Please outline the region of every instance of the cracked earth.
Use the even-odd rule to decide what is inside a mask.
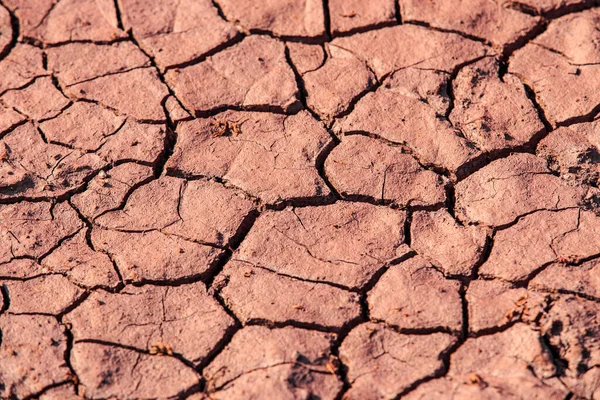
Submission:
[[[0,399],[336,399],[340,400],[379,399],[600,399],[600,4],[593,0],[262,0],[0,0]]]

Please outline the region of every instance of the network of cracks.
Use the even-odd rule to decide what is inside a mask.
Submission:
[[[13,399],[410,399],[600,399],[600,4],[590,0],[375,0],[260,0],[0,0],[0,398]]]

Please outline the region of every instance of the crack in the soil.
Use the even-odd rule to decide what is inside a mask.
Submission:
[[[204,273],[170,280],[140,280],[130,284],[139,288],[146,285],[175,286],[203,282],[211,295],[234,321],[207,355],[196,365],[179,353],[173,357],[200,373],[229,345],[235,334],[246,326],[258,325],[274,329],[289,327],[336,333],[337,337],[331,347],[331,354],[338,359],[340,346],[353,328],[368,321],[379,322],[369,315],[368,292],[375,287],[385,272],[391,267],[416,255],[413,250],[392,262],[384,263],[361,288],[351,288],[331,282],[311,280],[281,273],[262,266],[254,266],[274,274],[296,280],[327,285],[359,295],[360,315],[346,322],[339,328],[321,324],[289,320],[278,322],[255,318],[243,325],[221,297],[215,281],[227,263],[234,260],[233,254],[247,236],[262,210],[280,211],[289,206],[302,207],[333,204],[340,199],[396,207],[392,202],[362,196],[342,196],[330,181],[324,168],[325,160],[341,140],[330,130],[334,120],[351,114],[357,104],[366,94],[377,91],[396,70],[375,81],[374,85],[352,99],[347,110],[328,123],[306,104],[307,94],[303,79],[291,59],[289,49],[285,46],[285,57],[295,76],[301,108],[288,112],[268,104],[247,107],[225,106],[208,110],[188,111],[163,76],[169,70],[195,65],[241,42],[248,34],[241,33],[190,61],[160,69],[155,60],[137,41],[132,30],[128,30],[129,37],[109,41],[77,40],[48,44],[41,43],[31,38],[20,39],[20,23],[14,12],[5,7],[9,11],[12,28],[11,42],[0,55],[0,60],[4,60],[18,43],[28,43],[43,49],[74,43],[112,44],[129,39],[150,59],[150,66],[136,67],[84,80],[83,82],[140,68],[154,68],[163,85],[168,89],[169,95],[160,103],[166,120],[146,122],[166,125],[167,129],[163,150],[156,162],[150,164],[154,169],[154,175],[130,186],[117,207],[103,212],[98,217],[112,211],[123,210],[134,191],[164,175],[176,176],[187,180],[204,179],[217,182],[229,189],[238,190],[223,179],[183,175],[164,169],[177,144],[177,124],[167,110],[166,102],[170,96],[193,118],[210,117],[227,110],[293,114],[305,109],[326,127],[331,139],[316,158],[315,164],[318,174],[333,195],[310,198],[285,199],[276,204],[266,204],[251,195],[256,207],[245,217],[228,243],[218,247],[224,251]],[[368,136],[398,148],[415,158],[422,168],[449,178],[445,186],[446,199],[443,204],[428,206],[407,206],[404,230],[405,244],[410,245],[412,240],[410,228],[412,213],[417,210],[433,211],[445,208],[460,226],[466,224],[456,218],[454,185],[493,162],[516,153],[535,153],[539,143],[554,129],[546,117],[543,105],[539,102],[533,89],[517,76],[523,83],[527,96],[533,105],[544,128],[523,145],[483,153],[461,167],[453,179],[446,169],[423,163],[408,144],[391,142],[366,132],[344,132]],[[391,325],[387,327],[401,334],[424,335],[441,332],[456,336],[458,341],[441,353],[442,366],[429,375],[414,382],[395,397],[398,399],[413,391],[423,383],[445,377],[450,367],[450,357],[467,339],[493,335],[506,331],[523,320],[519,318],[501,325],[472,332],[469,327],[469,306],[466,295],[470,283],[479,279],[486,280],[491,278],[479,275],[479,269],[490,257],[496,233],[514,226],[524,217],[546,209],[538,209],[518,216],[509,223],[494,227],[491,234],[487,236],[483,250],[469,277],[445,277],[461,281],[460,294],[463,320],[459,332],[442,327],[408,329]],[[40,262],[68,240],[85,230],[86,244],[95,251],[90,235],[95,225],[72,204],[72,196],[87,190],[89,182],[101,172],[129,162],[147,165],[134,160],[119,160],[92,173],[78,186],[59,196],[35,197],[13,197],[1,200],[0,204],[12,204],[24,201],[57,203],[67,200],[85,226],[62,238],[36,260]],[[54,383],[27,397],[33,399],[54,388],[69,384],[78,385],[79,379],[71,363],[71,353],[76,342],[70,327],[62,322],[62,317],[77,308],[96,290],[119,292],[127,286],[113,257],[106,252],[97,251],[108,256],[120,281],[116,288],[77,286],[83,289],[82,294],[58,314],[53,315],[64,328],[67,345],[64,358],[70,372],[68,380]],[[536,26],[505,47],[501,56],[500,80],[507,73],[511,55],[542,34],[553,19],[593,7],[595,2],[584,2],[548,11]],[[453,30],[440,29],[419,21],[403,21],[399,2],[395,1],[395,21],[368,25],[335,34],[335,37],[346,37],[404,23],[418,25],[434,31],[450,33],[490,46],[489,40]],[[250,30],[249,34],[264,34],[280,42],[284,41],[322,45],[332,41],[328,0],[323,0],[325,34],[320,37],[278,36],[269,31]],[[559,260],[553,260],[540,266],[523,279],[510,285],[544,293],[571,295],[600,304],[600,298],[581,292],[562,289],[550,290],[529,287],[532,280],[541,272]],[[454,106],[453,82],[462,68],[480,60],[484,56],[457,66],[450,75],[447,86],[450,103],[445,118],[447,119]],[[600,112],[600,103],[587,114],[556,122],[557,127],[592,121]],[[567,360],[560,360],[558,349],[552,347],[546,337],[540,336],[542,344],[551,354],[560,376],[568,366]],[[336,398],[340,400],[351,387],[347,374],[349,368],[341,362],[335,373],[343,385]],[[49,141],[36,122],[28,118],[0,132],[0,139],[24,123],[33,122],[44,142],[71,148],[65,144]],[[200,376],[200,383],[180,392],[177,396],[183,398],[206,390],[206,379]],[[99,340],[87,339],[79,341],[125,348],[143,354],[149,354],[148,350]],[[5,285],[0,287],[3,305],[0,314],[10,313],[10,296]],[[530,15],[539,15],[536,10],[518,2],[510,2],[511,8]],[[35,77],[21,87],[6,90],[0,94],[25,89],[47,75]],[[114,1],[118,29],[124,30],[118,0]],[[600,254],[595,254],[568,264],[577,265],[600,258]],[[228,21],[218,1],[212,0],[213,4],[222,20]],[[65,96],[63,89],[55,75],[50,74],[54,86]],[[6,277],[5,280],[27,280],[52,274],[42,273],[25,279]],[[43,66],[47,71],[47,56],[43,52]],[[46,119],[56,118],[73,103],[69,104],[55,116]],[[568,392],[566,399],[574,398],[574,393]],[[109,108],[92,100],[80,100],[100,105]],[[577,207],[545,210],[560,211]],[[41,21],[40,26],[51,12],[52,8]],[[30,313],[34,315],[52,315],[45,313]],[[35,259],[28,255],[19,258]],[[68,277],[68,273],[56,273],[60,275]],[[368,60],[362,60],[369,69]],[[178,214],[182,196],[180,192]]]

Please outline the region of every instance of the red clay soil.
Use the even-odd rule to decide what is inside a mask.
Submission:
[[[0,0],[0,398],[55,400],[88,399],[296,399],[301,400],[600,399],[600,4],[593,0],[23,0]]]

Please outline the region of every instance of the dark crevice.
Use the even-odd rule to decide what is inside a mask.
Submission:
[[[116,262],[113,258],[109,253],[96,250],[91,237],[93,228],[93,224],[69,199],[68,202],[71,207],[75,210],[79,217],[79,219],[83,221],[86,226],[82,229],[86,229],[85,236],[86,243],[89,248],[95,252],[98,252],[106,255],[109,259],[118,278],[119,282],[118,286],[113,290],[120,290],[124,286],[124,282],[123,277],[118,266]],[[112,289],[108,291],[112,291]]]
[[[2,307],[0,307],[0,315],[6,312],[10,307],[10,298],[8,288],[5,284],[4,284],[0,286],[0,295],[2,298]]]
[[[64,330],[64,334],[66,339],[66,347],[65,351],[64,356],[65,363],[69,370],[70,374],[70,380],[76,387],[80,381],[74,368],[71,362],[71,354],[73,350],[74,341],[74,337],[70,325],[62,323],[62,319],[59,319],[59,323],[63,326]]]
[[[41,255],[37,258],[37,262],[40,263],[47,257],[56,250],[66,241],[71,239],[81,232],[82,229],[86,229],[82,226],[81,228],[70,234],[61,238],[47,251]]]
[[[11,52],[13,48],[17,45],[20,34],[20,23],[14,12],[10,8],[6,7],[3,1],[0,1],[0,6],[5,8],[8,12],[10,17],[10,22],[12,30],[12,36],[10,42],[0,53],[0,61],[4,59]]]
[[[507,331],[515,325],[522,322],[520,318],[516,318],[501,325],[487,328],[481,329],[477,331],[469,331],[469,338],[476,338],[495,335]]]
[[[326,39],[327,41],[331,40],[332,35],[331,26],[330,9],[329,4],[329,0],[323,0],[323,9],[324,23],[324,27],[326,35]]]
[[[116,211],[123,210],[132,194],[138,189],[143,186],[144,186],[157,179],[155,174],[131,185],[127,191],[124,195],[122,201],[117,207],[106,210],[99,214],[92,219],[95,220],[108,213]],[[120,163],[115,165],[121,165]],[[153,169],[156,171],[156,168]],[[75,208],[75,207],[71,204]]]
[[[543,12],[543,16],[550,19],[555,19],[564,16],[568,14],[574,13],[590,9],[598,5],[596,1],[592,0],[585,0],[585,1],[560,7],[556,9],[550,10],[544,13]]]
[[[537,112],[538,117],[543,124],[545,128],[545,135],[549,134],[553,129],[552,125],[547,118],[544,110],[541,106],[537,99],[536,95],[533,89],[527,84],[523,83],[524,88],[526,94],[528,98],[532,103]],[[546,135],[540,137],[538,141],[542,139]],[[519,76],[516,77],[520,78]]]
[[[450,115],[455,107],[454,83],[461,69],[457,67],[450,75],[446,81],[444,86],[442,86],[442,89],[445,89],[446,95],[448,99],[448,105],[444,117],[450,124],[453,128],[454,126],[453,122],[450,119]]]
[[[573,400],[574,398],[574,394],[573,392],[569,392],[565,397],[564,400]]]
[[[461,335],[462,338],[466,340],[469,334],[470,329],[469,318],[469,307],[468,300],[466,296],[470,282],[469,280],[467,283],[463,283],[460,288],[459,293],[461,299],[462,313]]]
[[[128,32],[129,39],[150,61],[151,66],[154,68],[159,79],[162,83],[167,89],[170,95],[178,102],[179,106],[191,115],[190,111],[185,108],[181,100],[177,96],[173,89],[169,85],[166,81],[164,76],[157,64],[153,56],[146,51],[140,44],[135,37],[131,28]],[[165,120],[159,122],[166,123],[169,117],[168,113],[165,112]],[[162,100],[165,102],[166,98]]]
[[[240,224],[237,230],[228,241],[227,245],[230,249],[234,250],[238,248],[251,229],[260,214],[258,210],[254,209],[247,214],[244,218]]]
[[[379,79],[376,78],[376,75],[372,75],[375,77],[375,82],[371,84],[368,88],[355,96],[350,101],[344,111],[341,112],[335,116],[335,120],[341,119],[351,114],[354,110],[356,106],[367,94],[376,92],[383,84],[386,78],[394,74],[390,73]],[[345,134],[349,134],[346,131]]]
[[[51,43],[43,43],[36,40],[32,38],[23,38],[20,42],[25,43],[43,50],[43,49],[54,48],[68,45],[73,44],[85,44],[104,45],[109,46],[117,43],[126,41],[130,40],[126,37],[120,37],[106,41],[100,40],[91,40],[85,39],[64,41]]]
[[[282,328],[287,327],[293,327],[310,330],[323,332],[330,333],[337,333],[342,329],[339,327],[335,327],[327,326],[315,323],[305,322],[295,320],[277,321],[273,321],[265,319],[259,318],[252,318],[247,321],[245,325],[248,326],[263,326],[272,329]]]
[[[557,8],[551,9],[545,12],[539,12],[536,8],[518,1],[512,1],[506,4],[507,7],[532,16],[542,16],[549,19],[555,19],[565,15],[585,10],[593,7],[596,5],[594,0],[586,0],[579,3],[569,4],[560,6]]]
[[[373,274],[366,284],[362,287],[360,291],[366,296],[369,291],[373,289],[385,272],[391,267],[399,264],[403,262],[416,256],[417,254],[414,250],[409,250],[408,252],[388,263],[383,265],[380,269]],[[368,312],[365,316],[366,316],[368,320]]]
[[[485,264],[489,258],[493,248],[495,231],[490,235],[486,235],[486,239],[479,259],[475,264],[472,271],[471,280],[478,279],[479,275],[479,270],[481,266]]]
[[[532,280],[539,274],[549,266],[556,262],[555,260],[544,263],[540,266],[532,271],[526,276],[521,279],[510,281],[514,288],[527,288],[531,280]],[[484,278],[496,278],[493,276],[489,276],[483,275]]]
[[[395,12],[395,17],[398,24],[402,24],[403,23],[401,9],[400,0],[394,0]]]
[[[172,124],[168,124],[165,131],[165,139],[163,145],[163,149],[153,169],[155,178],[159,178],[163,174],[164,168],[169,159],[173,153],[177,142],[177,132],[168,125]]]
[[[336,203],[337,199],[332,195],[326,196],[320,196],[304,198],[290,198],[273,203],[267,203],[262,206],[266,210],[274,210],[278,211],[283,210],[288,207],[302,208],[304,207],[319,206],[330,205]]]
[[[332,356],[339,361],[339,365],[336,369],[336,374],[338,378],[342,383],[342,387],[334,399],[337,400],[342,400],[346,392],[350,389],[351,385],[347,376],[348,368],[343,363],[340,357],[339,349],[343,340],[347,335],[342,336],[338,335],[330,350]]]
[[[494,228],[495,232],[507,229],[515,225],[522,219],[530,215],[534,214],[538,212],[546,211],[551,212],[559,212],[567,210],[578,209],[579,211],[580,207],[578,206],[573,206],[569,207],[551,209],[545,208],[537,209],[524,213],[518,216],[512,221],[502,225],[498,225]]]
[[[448,372],[450,368],[450,358],[453,353],[464,343],[464,338],[458,340],[446,349],[440,354],[439,358],[442,362],[442,365],[431,374],[416,381],[412,383],[395,397],[394,396],[394,400],[400,400],[404,396],[418,388],[422,384],[436,379],[443,378]]]
[[[268,105],[234,106],[230,105],[217,107],[205,110],[196,110],[190,115],[194,115],[197,118],[209,118],[226,111],[241,111],[260,112],[287,115],[292,115],[296,114],[303,109],[302,104],[299,100],[286,109],[279,106]]]
[[[91,294],[91,292],[87,291],[86,291],[80,295],[75,301],[61,311],[56,317],[61,321],[63,316],[69,313],[81,305]]]
[[[249,29],[247,30],[250,35],[258,35],[267,36],[276,40],[282,41],[299,43],[308,44],[320,45],[330,41],[330,38],[326,32],[317,36],[304,36],[284,35],[280,35],[276,34],[268,30],[258,29]]]
[[[9,127],[5,130],[4,131],[0,131],[0,139],[9,134],[17,128],[21,126],[30,122],[26,119],[24,119],[21,121],[16,123]]]
[[[38,400],[40,396],[53,389],[73,382],[72,380],[62,380],[64,381],[57,382],[49,385],[45,387],[41,390],[35,393],[29,395],[22,398],[22,400]],[[17,396],[11,395],[12,396],[5,399],[7,400],[19,400]]]
[[[406,211],[406,215],[404,225],[403,232],[404,230],[404,241],[409,247],[411,244],[412,238],[411,229],[413,214],[413,210],[409,207]]]
[[[308,107],[306,99],[307,93],[302,76],[296,67],[291,58],[290,51],[287,45],[285,45],[284,55],[288,64],[294,73],[296,84],[298,90],[297,97],[305,109],[317,120],[321,120],[319,115],[310,108]]]
[[[543,129],[538,132],[527,142],[521,145],[517,146],[498,149],[491,151],[482,153],[459,167],[456,172],[456,181],[459,182],[474,174],[491,163],[500,159],[506,158],[516,153],[526,153],[535,154],[535,150],[539,142],[546,137],[549,132],[547,129]]]
[[[117,28],[123,31],[125,31],[124,26],[122,20],[122,15],[119,4],[119,0],[114,0],[115,15],[117,22]]]
[[[134,66],[130,68],[125,68],[114,71],[110,71],[105,73],[88,78],[82,79],[69,84],[65,85],[66,88],[70,88],[74,86],[79,85],[83,83],[91,82],[99,79],[115,75],[123,74],[137,70],[142,69],[150,69],[153,67],[149,65],[140,65],[138,66]],[[52,79],[55,79],[54,74]],[[58,86],[58,79],[56,84]]]
[[[0,97],[7,93],[7,92],[14,91],[20,91],[26,89],[31,86],[39,79],[46,78],[50,76],[50,74],[43,74],[45,75],[41,75],[35,76],[29,80],[29,81],[22,85],[17,87],[12,87],[1,92],[0,93]],[[24,116],[26,115],[21,113],[17,110],[14,110],[20,113],[20,114]]]
[[[222,337],[217,343],[214,347],[200,362],[196,367],[196,370],[201,371],[209,365],[224,349],[231,341],[234,335],[238,331],[242,328],[241,324],[234,315],[232,315],[231,311],[226,308],[223,303],[219,296],[214,296],[220,304],[221,306],[234,321],[234,323],[227,328]]]
[[[455,336],[459,336],[461,332],[459,330],[458,332],[448,327],[441,326],[422,328],[407,328],[387,323],[385,320],[381,320],[372,318],[370,322],[385,324],[385,327],[392,330],[397,333],[406,335],[425,336],[437,333],[444,333]]]
[[[528,290],[530,290],[541,293],[554,294],[559,294],[570,295],[578,297],[578,298],[597,303],[600,303],[600,298],[586,294],[581,292],[563,289],[540,288],[532,288],[528,287]]]
[[[594,121],[595,117],[600,113],[600,104],[598,104],[587,114],[575,117],[569,118],[563,121],[555,123],[557,127],[565,127],[576,124]]]
[[[375,198],[371,196],[365,195],[350,194],[342,191],[339,195],[341,200],[352,202],[361,203],[366,203],[381,206],[388,206],[392,208],[398,208],[402,206],[400,206],[394,203],[394,201],[390,199]]]
[[[335,372],[338,378],[342,383],[342,388],[335,397],[336,400],[342,400],[346,392],[350,389],[351,385],[347,375],[348,369],[340,357],[340,347],[351,331],[361,324],[369,321],[368,312],[368,306],[366,300],[366,294],[362,293],[360,296],[361,312],[360,316],[344,324],[340,330],[336,333],[330,349],[333,359],[336,360],[339,365],[335,368]]]
[[[162,279],[160,280],[143,278],[136,281],[125,279],[125,282],[133,286],[140,287],[145,285],[162,286],[167,286],[171,287],[178,286],[200,282],[204,282],[205,284],[212,281],[212,280],[219,270],[223,268],[224,262],[230,255],[231,251],[225,250],[218,255],[217,255],[215,259],[207,268],[205,272],[171,279]]]
[[[230,344],[235,334],[242,329],[242,324],[237,317],[231,310],[220,296],[219,294],[211,290],[213,298],[219,303],[221,307],[234,322],[231,326],[229,326],[220,341],[215,346],[199,364],[196,369],[200,372],[214,361],[217,356],[222,353],[225,348]]]
[[[505,7],[511,9],[512,9],[531,16],[538,16],[540,15],[536,9],[526,4],[520,3],[516,1],[513,1],[505,3]]]
[[[277,200],[271,203],[267,203],[241,188],[233,185],[227,180],[220,177],[189,174],[173,168],[167,168],[166,175],[190,181],[198,180],[202,180],[219,183],[228,189],[240,192],[248,199],[254,203],[258,210],[268,209],[269,210],[282,210],[289,206],[296,207],[302,207],[326,205],[335,203],[337,199],[332,195],[318,195],[311,197],[307,197],[287,198],[283,200]]]
[[[199,383],[196,384],[182,391],[176,395],[175,394],[174,399],[185,399],[195,394],[199,393],[203,391],[205,387],[205,382],[203,377],[199,377]]]
[[[217,13],[221,19],[222,18],[224,21],[229,22],[230,22],[223,11],[223,10],[221,6],[218,2],[217,0],[211,0],[212,5],[214,6],[217,11]]]
[[[354,28],[348,31],[336,32],[333,33],[333,37],[335,38],[352,36],[353,35],[381,29],[398,25],[398,21],[384,21],[386,22],[381,22],[363,26]]]
[[[511,43],[508,43],[504,46],[502,54],[507,58],[511,56],[514,52],[522,48],[527,44],[547,30],[547,21],[540,19],[534,27]]]
[[[199,64],[207,60],[208,58],[236,45],[242,41],[245,37],[247,36],[239,32],[231,38],[225,42],[195,58],[191,60],[177,64],[170,65],[165,67],[164,70],[165,73],[171,70],[184,69],[184,68]]]
[[[549,339],[547,335],[540,335],[539,339],[543,349],[544,347],[550,356],[550,360],[556,368],[556,376],[561,377],[565,375],[565,371],[568,369],[569,365],[568,361],[560,357],[560,350],[551,344]]]
[[[463,223],[457,220],[455,211],[456,201],[455,188],[453,182],[448,182],[445,186],[445,190],[446,198],[445,205],[448,212],[452,217],[456,221],[461,225]]]
[[[336,199],[341,199],[340,194],[331,182],[328,177],[325,168],[325,162],[335,147],[340,144],[339,139],[330,133],[330,135],[333,137],[327,145],[323,147],[321,151],[316,158],[315,163],[317,171],[319,175],[329,190],[332,196]]]

